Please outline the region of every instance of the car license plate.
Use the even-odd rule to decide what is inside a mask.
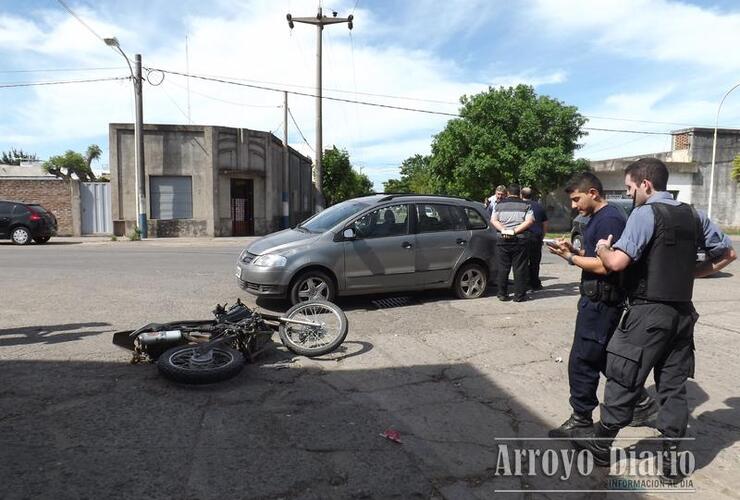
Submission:
[[[240,279],[241,279],[241,268],[238,266],[237,265],[235,276]]]

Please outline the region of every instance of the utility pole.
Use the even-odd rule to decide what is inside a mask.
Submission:
[[[138,223],[142,238],[148,238],[146,210],[146,199],[144,157],[143,122],[142,78],[142,70],[141,55],[136,53],[135,58],[135,141],[136,166],[138,182]]]
[[[316,85],[316,143],[315,152],[316,158],[314,164],[314,186],[316,194],[315,207],[315,213],[324,209],[324,199],[322,191],[322,154],[323,150],[322,137],[322,34],[324,25],[347,23],[350,30],[353,28],[353,15],[349,15],[346,19],[337,17],[337,12],[332,12],[332,17],[327,17],[323,15],[321,6],[319,7],[316,17],[302,17],[294,18],[289,12],[286,17],[290,28],[294,29],[294,22],[300,23],[311,24],[317,26],[317,62]]]
[[[282,205],[282,229],[286,229],[290,226],[289,217],[290,213],[289,208],[290,183],[289,166],[288,126],[288,92],[284,91],[284,119],[283,130],[284,134],[283,143],[284,156],[283,161],[283,182]]]

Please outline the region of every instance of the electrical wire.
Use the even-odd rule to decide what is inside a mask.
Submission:
[[[13,70],[0,70],[0,74],[9,73],[15,74],[16,73],[36,73],[59,72],[76,72],[93,71],[116,70],[129,69],[126,67],[121,66],[117,67],[107,67],[85,68],[68,68],[46,69]]]
[[[0,83],[0,88],[27,87],[36,86],[59,85],[63,84],[86,83],[107,81],[126,80],[131,80],[130,75],[125,77],[115,77],[92,79],[58,81],[36,82],[22,82]]]
[[[232,101],[224,99],[207,94],[194,90],[190,89],[190,92],[196,95],[215,101],[233,105],[245,107],[262,108],[268,108],[272,109],[277,108],[282,108],[282,105],[262,105]],[[168,81],[168,84],[179,88],[183,90],[187,90],[187,87],[178,84],[172,81]]]
[[[57,0],[58,3],[71,15],[75,18],[89,31],[102,42],[105,43],[105,39],[96,32],[79,16],[62,0]]]
[[[316,154],[315,150],[309,143],[302,132],[291,112],[290,108],[288,108],[288,113],[295,126],[306,145]]]

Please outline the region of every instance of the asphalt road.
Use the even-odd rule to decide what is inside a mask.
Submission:
[[[160,377],[154,365],[129,365],[130,353],[111,345],[112,332],[155,321],[208,318],[213,305],[242,299],[252,306],[256,301],[239,290],[233,279],[234,261],[247,240],[154,240],[139,242],[55,238],[49,244],[20,247],[0,242],[0,381],[0,498],[426,498],[555,497],[539,490],[579,490],[569,496],[594,498],[616,478],[633,478],[600,469],[582,478],[575,472],[567,482],[541,473],[508,477],[496,474],[503,443],[511,448],[546,447],[559,453],[568,450],[566,444],[531,441],[568,417],[567,361],[575,314],[577,271],[548,255],[542,265],[545,289],[525,304],[499,303],[494,296],[463,302],[444,291],[339,299],[350,320],[350,334],[341,351],[317,360],[291,356],[280,345],[229,382],[203,387],[179,386]],[[736,263],[718,277],[697,281],[694,300],[701,317],[696,331],[697,379],[689,384],[691,449],[698,464],[690,485],[704,498],[740,498],[740,406],[737,355],[740,350],[740,268]],[[627,429],[619,446],[651,449],[645,438],[658,435],[653,429]],[[285,310],[286,302],[259,301],[260,309]],[[388,429],[400,431],[400,444],[379,436]],[[679,492],[661,492],[657,498],[687,498]]]

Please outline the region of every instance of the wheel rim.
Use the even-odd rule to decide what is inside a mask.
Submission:
[[[169,360],[171,364],[183,370],[196,371],[210,370],[228,365],[235,360],[231,352],[215,348],[208,351],[204,354],[199,354],[197,346],[180,350],[172,354]]]
[[[482,273],[476,269],[468,269],[461,274],[460,287],[465,297],[478,297],[483,293],[485,286],[485,279]]]
[[[298,291],[298,300],[301,302],[323,300],[329,300],[329,285],[323,279],[316,277],[309,277],[301,282]]]
[[[575,250],[580,251],[581,249],[581,241],[579,238],[575,238],[572,243],[572,247],[573,246]]]
[[[13,231],[13,241],[19,244],[26,244],[29,238],[29,235],[27,231],[23,229],[17,229]]]
[[[285,323],[286,335],[291,342],[304,348],[313,349],[321,348],[333,342],[339,334],[342,321],[339,313],[323,305],[308,302],[298,307],[290,317],[293,319],[317,323],[321,326],[317,327]]]

